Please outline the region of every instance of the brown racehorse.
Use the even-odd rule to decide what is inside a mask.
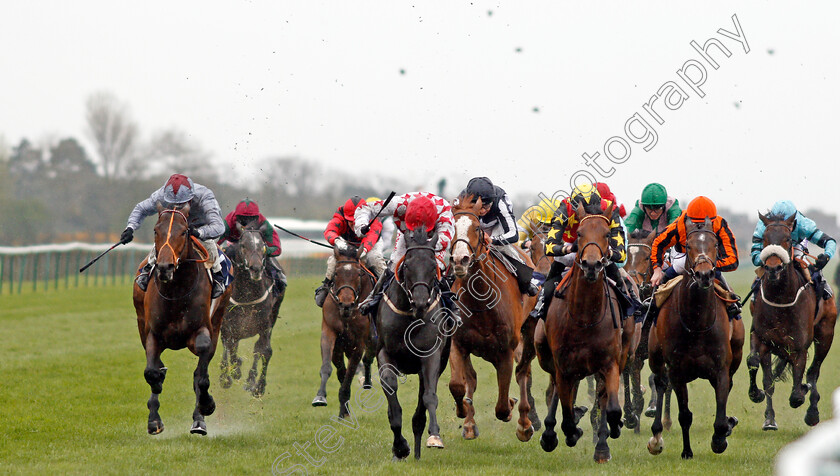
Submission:
[[[750,306],[753,319],[750,337],[750,355],[747,361],[750,377],[749,395],[752,401],[758,403],[767,398],[763,430],[777,430],[772,400],[774,389],[774,380],[778,379],[786,366],[791,365],[793,375],[792,392],[789,400],[791,407],[796,408],[804,404],[806,392],[811,391],[810,404],[805,416],[805,422],[811,427],[819,422],[817,381],[821,366],[832,344],[837,313],[833,300],[824,301],[817,296],[813,284],[796,268],[800,266],[794,258],[791,235],[795,225],[795,215],[786,220],[780,216],[758,214],[766,229],[763,240],[763,273],[755,300]],[[813,341],[814,347],[814,358],[807,372],[807,384],[802,384],[807,362],[807,352]],[[756,375],[760,364],[763,375],[763,391],[756,386]],[[771,371],[771,358],[774,354],[779,359],[775,371]]]
[[[230,288],[217,300],[211,300],[212,283],[203,263],[207,259],[197,251],[201,244],[190,237],[188,225],[189,203],[181,208],[165,209],[158,203],[158,219],[154,228],[156,260],[153,276],[145,293],[135,284],[133,294],[141,342],[145,348],[147,361],[144,374],[152,393],[147,405],[149,409],[148,433],[159,434],[164,428],[159,413],[159,397],[167,370],[160,357],[165,348],[176,350],[186,347],[200,358],[194,374],[194,386],[196,401],[191,432],[203,435],[207,433],[204,417],[213,414],[216,405],[209,391],[208,365],[215,352],[224,312],[230,296]]]
[[[705,223],[695,223],[686,219],[686,277],[675,286],[671,295],[662,308],[649,336],[649,364],[655,378],[657,388],[664,388],[669,382],[676,395],[679,407],[679,418],[683,439],[682,459],[693,458],[689,434],[693,416],[688,407],[687,383],[699,378],[709,380],[715,391],[716,413],[711,448],[716,453],[722,453],[727,447],[727,438],[738,421],[726,414],[727,399],[733,384],[732,378],[740,364],[745,333],[742,320],[729,320],[724,300],[719,298],[714,285],[716,264],[718,257],[718,239],[707,217]],[[664,391],[657,394],[657,409],[652,428],[653,435],[648,444],[648,450],[655,455],[660,454],[664,446],[662,435],[662,402]]]
[[[334,247],[334,257],[336,261],[335,276],[322,310],[321,351],[322,356],[321,383],[312,406],[326,406],[326,385],[332,370],[331,363],[335,365],[340,386],[339,395],[339,418],[349,415],[347,405],[351,392],[351,386],[358,364],[363,358],[364,370],[363,388],[371,388],[371,365],[375,355],[375,345],[372,337],[369,318],[361,315],[358,307],[359,301],[370,293],[375,281],[372,273],[360,263],[360,255],[364,248],[350,246],[341,251]],[[344,361],[345,355],[348,359],[346,368]]]
[[[631,411],[625,404],[625,422],[629,428],[634,429],[634,433],[640,433],[639,421],[644,407],[643,393],[641,385],[641,371],[648,356],[648,338],[653,319],[647,317],[638,335],[639,340],[632,363],[626,367],[624,373],[625,395],[632,391],[632,402]],[[645,230],[637,229],[628,237],[627,246],[627,263],[624,268],[639,288],[640,299],[644,301],[652,296],[652,288],[649,282],[652,276],[651,247],[656,235]],[[648,380],[651,396],[650,403],[645,413],[648,417],[653,417],[655,413],[656,389],[652,374]],[[670,390],[666,389],[663,421],[666,429],[670,429],[671,424],[670,411]],[[633,414],[634,418],[629,419],[629,411]]]
[[[579,221],[575,267],[571,270],[564,299],[554,299],[549,307],[545,325],[545,332],[552,362],[548,365],[541,362],[543,368],[554,367],[556,390],[545,420],[545,430],[539,443],[545,451],[552,451],[557,445],[558,439],[554,430],[558,403],[562,406],[562,428],[567,446],[574,446],[584,431],[576,426],[582,413],[574,405],[580,379],[595,373],[598,384],[597,397],[600,409],[600,421],[594,459],[600,463],[610,460],[610,452],[606,440],[607,436],[617,438],[620,434],[622,412],[618,395],[620,375],[632,351],[635,327],[634,319],[622,319],[615,292],[607,283],[604,270],[608,263],[610,220],[614,207],[612,203],[604,214],[587,214],[582,206],[578,206],[574,217]],[[545,349],[538,349],[538,357],[544,361],[547,356]]]
[[[516,380],[520,388],[519,417],[516,433],[520,441],[529,441],[534,431],[532,420],[538,419],[530,392],[530,363],[534,355],[532,336],[521,336],[520,331],[528,309],[532,309],[536,299],[521,295],[516,278],[505,269],[504,258],[491,251],[488,245],[489,237],[480,229],[478,212],[481,207],[481,199],[472,206],[472,196],[465,196],[453,208],[455,234],[450,250],[456,278],[452,290],[457,296],[463,323],[453,335],[449,358],[451,369],[450,390],[455,400],[458,418],[464,418],[462,435],[466,439],[475,439],[478,435],[474,415],[473,396],[477,383],[477,376],[470,359],[471,354],[490,362],[497,371],[498,397],[494,413],[499,420],[508,421],[512,418],[512,409],[516,401],[509,397],[510,382],[516,359]],[[522,253],[523,260],[531,266],[530,259]]]

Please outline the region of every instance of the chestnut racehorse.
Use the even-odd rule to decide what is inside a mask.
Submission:
[[[369,318],[361,315],[358,307],[359,301],[371,292],[374,284],[374,275],[361,264],[359,258],[364,248],[349,246],[343,249],[334,248],[334,257],[336,262],[335,275],[332,285],[329,290],[329,297],[322,308],[321,344],[322,364],[320,371],[321,383],[312,406],[323,406],[327,405],[326,394],[326,385],[332,370],[331,364],[335,366],[340,385],[339,396],[339,418],[349,415],[347,405],[351,392],[351,386],[358,364],[363,358],[364,372],[363,388],[371,388],[371,365],[375,355],[375,349],[372,337]],[[346,367],[344,361],[345,355],[348,359]]]
[[[759,217],[766,227],[763,239],[763,273],[755,298],[750,307],[753,318],[750,343],[751,352],[747,362],[750,378],[749,395],[752,401],[758,403],[767,398],[763,430],[777,430],[772,400],[775,381],[788,364],[792,367],[793,382],[789,403],[795,409],[805,402],[805,394],[810,391],[810,404],[805,416],[805,422],[811,427],[819,422],[818,402],[821,398],[816,386],[821,366],[832,344],[837,313],[833,300],[822,300],[814,289],[814,285],[797,269],[800,265],[794,257],[791,235],[795,225],[795,215],[786,220],[780,216],[773,215],[765,216],[759,213]],[[813,341],[814,347],[814,358],[807,372],[807,384],[802,384],[807,362],[807,352]],[[763,375],[763,391],[756,386],[756,375],[760,364]],[[775,371],[771,371],[771,357],[775,355],[778,359]]]
[[[606,440],[607,436],[617,438],[620,434],[622,413],[618,393],[620,376],[631,352],[635,329],[634,319],[622,319],[615,292],[608,284],[605,275],[605,268],[608,264],[610,221],[614,205],[611,204],[604,214],[587,214],[582,206],[578,206],[574,216],[579,222],[575,266],[570,272],[565,298],[552,300],[545,323],[545,332],[550,353],[538,348],[538,355],[542,362],[548,357],[553,361],[549,364],[541,362],[543,368],[553,368],[555,374],[556,390],[545,420],[545,430],[539,443],[545,451],[553,451],[559,441],[554,430],[558,403],[562,406],[562,428],[567,446],[574,446],[584,431],[576,426],[583,412],[574,407],[575,400],[580,380],[595,373],[597,382],[597,398],[600,409],[600,421],[594,459],[600,463],[610,460],[610,452]]]
[[[727,438],[738,421],[726,414],[727,399],[733,384],[732,378],[740,364],[744,339],[744,328],[742,320],[729,320],[724,300],[720,298],[714,284],[716,263],[718,259],[718,238],[708,218],[702,223],[695,223],[686,218],[686,277],[675,286],[670,297],[663,305],[649,336],[649,364],[658,388],[664,388],[668,382],[675,392],[679,407],[679,418],[683,439],[682,459],[693,458],[689,434],[693,416],[688,407],[688,383],[698,378],[709,380],[715,392],[716,412],[711,448],[716,453],[722,453],[727,447]],[[664,392],[658,392],[655,419],[652,425],[653,435],[648,444],[649,453],[656,455],[662,452],[664,445],[662,434],[662,401]]]
[[[212,284],[204,263],[208,257],[200,254],[197,248],[204,248],[188,232],[189,204],[179,208],[165,209],[158,203],[158,220],[154,227],[156,262],[152,277],[145,293],[135,284],[133,291],[133,298],[141,341],[145,349],[147,362],[144,374],[152,393],[147,405],[149,409],[148,430],[150,434],[159,434],[164,428],[159,413],[159,397],[167,370],[160,357],[165,348],[176,350],[186,347],[199,357],[193,384],[196,400],[191,433],[207,434],[204,417],[213,414],[216,405],[209,391],[208,366],[215,352],[224,312],[230,296],[230,288],[217,300],[211,300]]]
[[[478,213],[481,207],[481,198],[472,204],[472,196],[465,196],[453,208],[455,222],[455,236],[451,245],[451,257],[456,278],[452,290],[457,296],[463,323],[453,335],[450,354],[451,378],[449,387],[455,401],[458,418],[464,418],[462,434],[465,439],[475,439],[478,435],[474,414],[473,396],[477,383],[477,377],[470,358],[471,354],[482,358],[493,365],[497,373],[498,395],[494,413],[498,419],[507,422],[512,418],[512,410],[516,400],[509,397],[511,377],[514,369],[514,360],[518,361],[515,372],[520,391],[519,416],[516,433],[520,441],[528,441],[533,434],[532,420],[538,419],[530,392],[530,362],[534,356],[533,336],[521,336],[520,331],[527,312],[534,306],[535,298],[523,297],[514,275],[505,268],[504,258],[489,250],[489,237],[480,229]],[[527,264],[532,265],[529,258],[521,253]]]

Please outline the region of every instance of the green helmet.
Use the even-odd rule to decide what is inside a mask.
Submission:
[[[651,183],[644,188],[641,196],[640,205],[646,206],[662,206],[666,205],[668,195],[664,186],[658,183]]]

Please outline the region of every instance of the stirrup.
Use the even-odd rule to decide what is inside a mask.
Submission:
[[[221,272],[210,273],[212,274],[212,286],[211,299],[215,299],[221,296],[225,292],[224,277]]]
[[[362,315],[371,315],[373,310],[378,306],[381,300],[384,293],[385,292],[372,293],[364,300],[359,304],[359,309]]]
[[[135,281],[139,288],[144,292],[147,290],[148,285],[153,267],[152,265],[146,264],[136,278]]]

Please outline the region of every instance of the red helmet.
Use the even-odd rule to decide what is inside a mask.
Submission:
[[[416,198],[409,203],[405,217],[405,225],[408,230],[414,230],[421,226],[428,232],[434,229],[438,216],[437,209],[429,198],[421,196]]]
[[[354,215],[356,208],[362,205],[366,205],[366,201],[357,195],[348,199],[345,203],[342,208],[344,217],[346,221],[350,222],[354,222]]]
[[[234,214],[237,216],[259,216],[260,212],[259,207],[257,203],[249,199],[245,199],[238,204],[235,209]]]
[[[707,197],[703,196],[698,196],[690,202],[686,209],[686,216],[694,222],[702,222],[707,218],[715,218],[717,215],[716,207],[713,201]]]
[[[611,191],[609,187],[606,183],[601,182],[597,182],[595,185],[601,197],[608,200],[614,202],[616,201],[616,197]]]

